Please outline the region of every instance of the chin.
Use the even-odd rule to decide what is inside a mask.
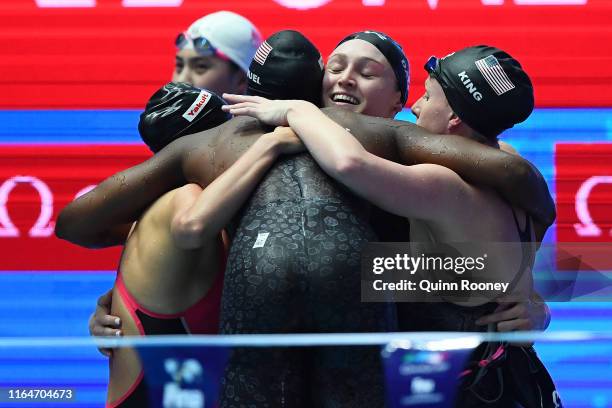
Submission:
[[[357,105],[341,105],[343,106],[338,106],[348,111],[350,111],[356,113],[361,113],[362,111],[361,107]]]

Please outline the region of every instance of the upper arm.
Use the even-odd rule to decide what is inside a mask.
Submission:
[[[191,208],[197,200],[203,189],[201,186],[193,183],[189,183],[175,190],[172,200],[171,209],[169,216],[171,221],[175,219],[182,214]]]
[[[377,156],[394,161],[399,161],[398,152],[395,140],[396,129],[398,121],[393,121],[388,119],[363,115],[337,108],[324,108],[320,110],[336,123],[345,128],[353,135],[367,151]],[[409,125],[416,126],[412,124],[408,123]]]
[[[356,192],[383,209],[401,216],[443,222],[448,219],[453,219],[457,213],[462,212],[476,200],[475,190],[450,169],[432,164],[423,164],[411,166],[406,166],[383,159],[368,153],[361,164],[355,165],[353,169],[347,171],[348,174],[344,182],[351,187],[358,183],[360,185]]]
[[[523,209],[545,225],[551,225],[556,215],[554,203],[548,189],[546,182],[539,171],[530,163],[522,157],[502,151],[460,136],[446,135],[434,135],[421,130],[417,131],[412,127],[403,126],[398,128],[395,138],[402,162],[407,163],[435,163],[451,169],[467,181],[472,184],[485,186],[496,190],[508,201],[512,204]]]
[[[101,182],[96,188],[80,197],[69,204],[62,210],[57,220],[56,235],[61,238],[82,246],[91,247],[107,246],[118,242],[111,242],[109,238],[117,228],[124,224],[130,224],[138,219],[145,208],[166,192],[183,184],[185,179],[181,168],[185,144],[181,143],[177,140],[157,154],[143,163],[118,173]]]
[[[179,188],[174,192],[170,206],[170,210],[166,222],[166,226],[170,232],[175,245],[181,248],[188,249],[192,249],[198,247],[201,241],[200,239],[194,241],[194,235],[202,235],[199,226],[190,221],[187,215],[189,211],[196,202],[203,190],[198,184],[191,183]]]

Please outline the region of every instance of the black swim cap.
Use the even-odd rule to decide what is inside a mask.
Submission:
[[[169,82],[152,95],[140,117],[138,128],[141,138],[153,152],[157,152],[176,139],[181,136],[213,128],[229,120],[232,116],[221,110],[221,106],[226,104],[224,100],[212,92],[194,87],[190,84]]]
[[[453,111],[472,128],[487,138],[496,138],[501,132],[527,119],[534,108],[534,95],[531,80],[518,61],[505,52],[497,48],[483,45],[462,49],[443,58],[430,57],[425,66],[426,71],[439,82]]]
[[[248,73],[248,94],[274,99],[296,99],[307,100],[320,107],[321,97],[321,90],[323,74],[323,62],[320,52],[310,41],[299,32],[291,30],[284,30],[274,34],[262,43],[256,52]]]
[[[401,94],[401,101],[404,106],[408,97],[410,74],[409,63],[401,46],[397,42],[387,35],[381,32],[368,30],[351,34],[339,42],[336,48],[343,43],[352,40],[357,39],[365,41],[375,46],[385,57],[389,63],[395,74]]]

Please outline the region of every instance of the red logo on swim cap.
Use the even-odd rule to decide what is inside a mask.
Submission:
[[[202,111],[203,107],[205,107],[211,97],[210,93],[204,90],[202,90],[199,95],[191,106],[187,110],[182,116],[190,122],[194,120],[197,115]]]

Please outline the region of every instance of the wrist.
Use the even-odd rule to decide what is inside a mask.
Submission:
[[[286,115],[286,120],[289,125],[291,125],[291,121],[300,115],[303,115],[309,111],[309,110],[314,109],[319,110],[316,106],[310,102],[301,100],[292,101],[292,102],[287,110]]]
[[[254,146],[258,149],[259,155],[262,157],[268,157],[275,158],[282,154],[282,150],[283,144],[282,140],[272,132],[263,135],[258,139]]]

